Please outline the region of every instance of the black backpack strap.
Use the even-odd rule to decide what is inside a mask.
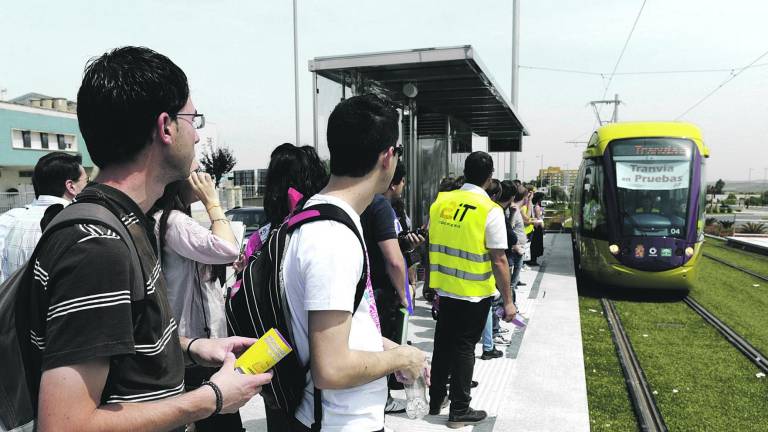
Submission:
[[[331,204],[318,204],[303,209],[292,216],[287,223],[289,233],[308,223],[324,220],[331,220],[342,224],[349,228],[356,236],[360,243],[364,255],[362,275],[356,287],[355,295],[352,313],[354,315],[362,300],[367,285],[368,275],[368,261],[367,252],[364,241],[361,234],[355,224],[346,211],[335,205]],[[311,431],[315,432],[321,430],[322,420],[322,391],[315,386],[313,394],[314,400],[314,421],[311,427]],[[305,368],[309,371],[309,365]]]
[[[38,244],[58,229],[76,224],[97,224],[102,225],[116,232],[127,246],[131,257],[131,265],[138,273],[139,277],[135,278],[131,292],[132,301],[144,300],[145,292],[139,255],[132,238],[127,229],[114,213],[102,205],[89,202],[74,202],[62,210],[53,218],[44,231]]]

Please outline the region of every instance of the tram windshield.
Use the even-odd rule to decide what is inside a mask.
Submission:
[[[637,138],[617,141],[611,144],[611,153],[615,166],[617,194],[622,235],[631,236],[673,237],[684,238],[686,234],[693,144],[690,140],[669,138]]]

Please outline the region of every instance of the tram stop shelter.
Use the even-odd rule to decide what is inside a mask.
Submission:
[[[386,97],[396,105],[401,115],[400,130],[400,142],[405,148],[404,160],[407,173],[407,189],[406,204],[415,226],[425,223],[430,205],[436,196],[440,180],[449,175],[462,175],[464,158],[472,151],[472,136],[487,137],[489,152],[521,152],[522,136],[528,135],[527,129],[511,105],[503,95],[471,45],[459,47],[432,48],[315,58],[309,62],[309,70],[313,73],[314,141],[321,158],[328,159],[326,132],[328,118],[334,107],[343,99],[360,94],[373,93]]]

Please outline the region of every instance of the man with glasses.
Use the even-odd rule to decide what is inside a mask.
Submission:
[[[186,425],[216,414],[236,412],[272,378],[270,374],[244,375],[234,371],[234,356],[255,342],[246,338],[192,339],[179,338],[159,262],[152,222],[145,214],[161,196],[167,184],[188,177],[200,126],[204,126],[204,117],[196,112],[184,72],[165,56],[146,48],[123,46],[88,62],[78,94],[78,122],[89,153],[101,172],[78,198],[104,206],[123,222],[140,256],[142,274],[136,274],[128,247],[115,232],[101,225],[79,224],[61,228],[48,237],[37,258],[29,305],[30,337],[22,338],[31,356],[27,366],[32,377],[28,385],[36,399],[38,430],[119,431],[151,431],[184,430]],[[197,390],[184,393],[184,363],[222,368]],[[143,299],[132,302],[131,283],[139,277],[146,286]]]
[[[384,430],[384,411],[387,394],[386,376],[399,370],[411,380],[423,372],[425,357],[423,352],[409,345],[401,346],[383,336],[370,277],[358,306],[354,309],[355,297],[367,257],[358,238],[362,231],[359,215],[368,207],[376,194],[384,192],[391,183],[397,164],[398,115],[396,110],[375,95],[365,95],[346,99],[337,105],[328,120],[327,139],[330,156],[330,180],[325,188],[306,202],[305,209],[317,204],[331,204],[344,211],[356,228],[357,234],[342,223],[326,220],[306,224],[294,231],[286,248],[282,274],[284,281],[296,351],[301,362],[311,366],[310,378],[296,413],[292,431],[310,431],[312,424],[328,432],[371,432]],[[319,389],[320,406],[315,409],[315,388]],[[369,251],[377,245],[365,244]]]

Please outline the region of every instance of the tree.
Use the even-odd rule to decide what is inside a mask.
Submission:
[[[725,185],[725,183],[722,179],[718,179],[715,185],[716,194],[722,194],[723,189]]]
[[[214,178],[216,187],[218,188],[221,178],[232,170],[237,162],[230,149],[226,147],[220,147],[214,150],[211,146],[203,152],[203,156],[200,162],[206,172]]]
[[[553,201],[558,202],[563,202],[568,200],[568,197],[565,191],[562,187],[556,185],[552,185],[550,189],[550,194],[552,198]]]

